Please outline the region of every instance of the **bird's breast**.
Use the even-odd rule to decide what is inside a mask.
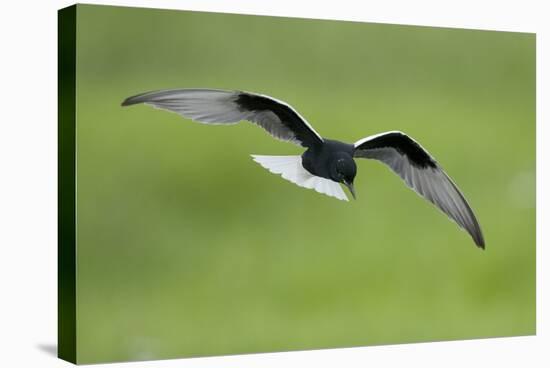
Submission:
[[[321,150],[307,150],[302,156],[302,166],[309,172],[314,175],[321,177],[330,179],[329,173],[328,156]]]

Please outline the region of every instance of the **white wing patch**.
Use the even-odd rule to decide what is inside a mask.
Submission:
[[[341,186],[337,183],[331,180],[313,175],[306,170],[302,165],[302,160],[301,156],[274,156],[252,155],[254,161],[258,163],[263,167],[276,174],[280,174],[283,178],[305,188],[313,189],[318,192],[345,201],[349,201]]]

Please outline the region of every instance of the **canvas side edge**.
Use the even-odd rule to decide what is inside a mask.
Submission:
[[[58,358],[77,364],[76,337],[76,194],[76,96],[76,4],[58,11]]]

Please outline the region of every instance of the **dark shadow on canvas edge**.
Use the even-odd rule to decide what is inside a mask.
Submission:
[[[57,344],[45,343],[43,344],[38,344],[37,343],[36,348],[54,357],[57,357]]]

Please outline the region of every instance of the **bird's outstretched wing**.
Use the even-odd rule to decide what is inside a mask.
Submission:
[[[408,186],[440,209],[459,225],[469,233],[478,247],[485,248],[485,243],[480,226],[472,210],[464,196],[431,155],[415,141],[402,132],[393,131],[364,138],[355,143],[355,157],[379,160],[390,168],[405,181]]]
[[[285,103],[268,96],[246,92],[209,89],[174,89],[149,92],[130,97],[123,101],[122,106],[127,106],[142,103],[177,113],[182,116],[205,124],[235,124],[242,120],[249,121],[258,125],[263,128],[274,137],[285,141],[289,141],[304,147],[311,147],[323,142],[322,138],[292,107]]]

